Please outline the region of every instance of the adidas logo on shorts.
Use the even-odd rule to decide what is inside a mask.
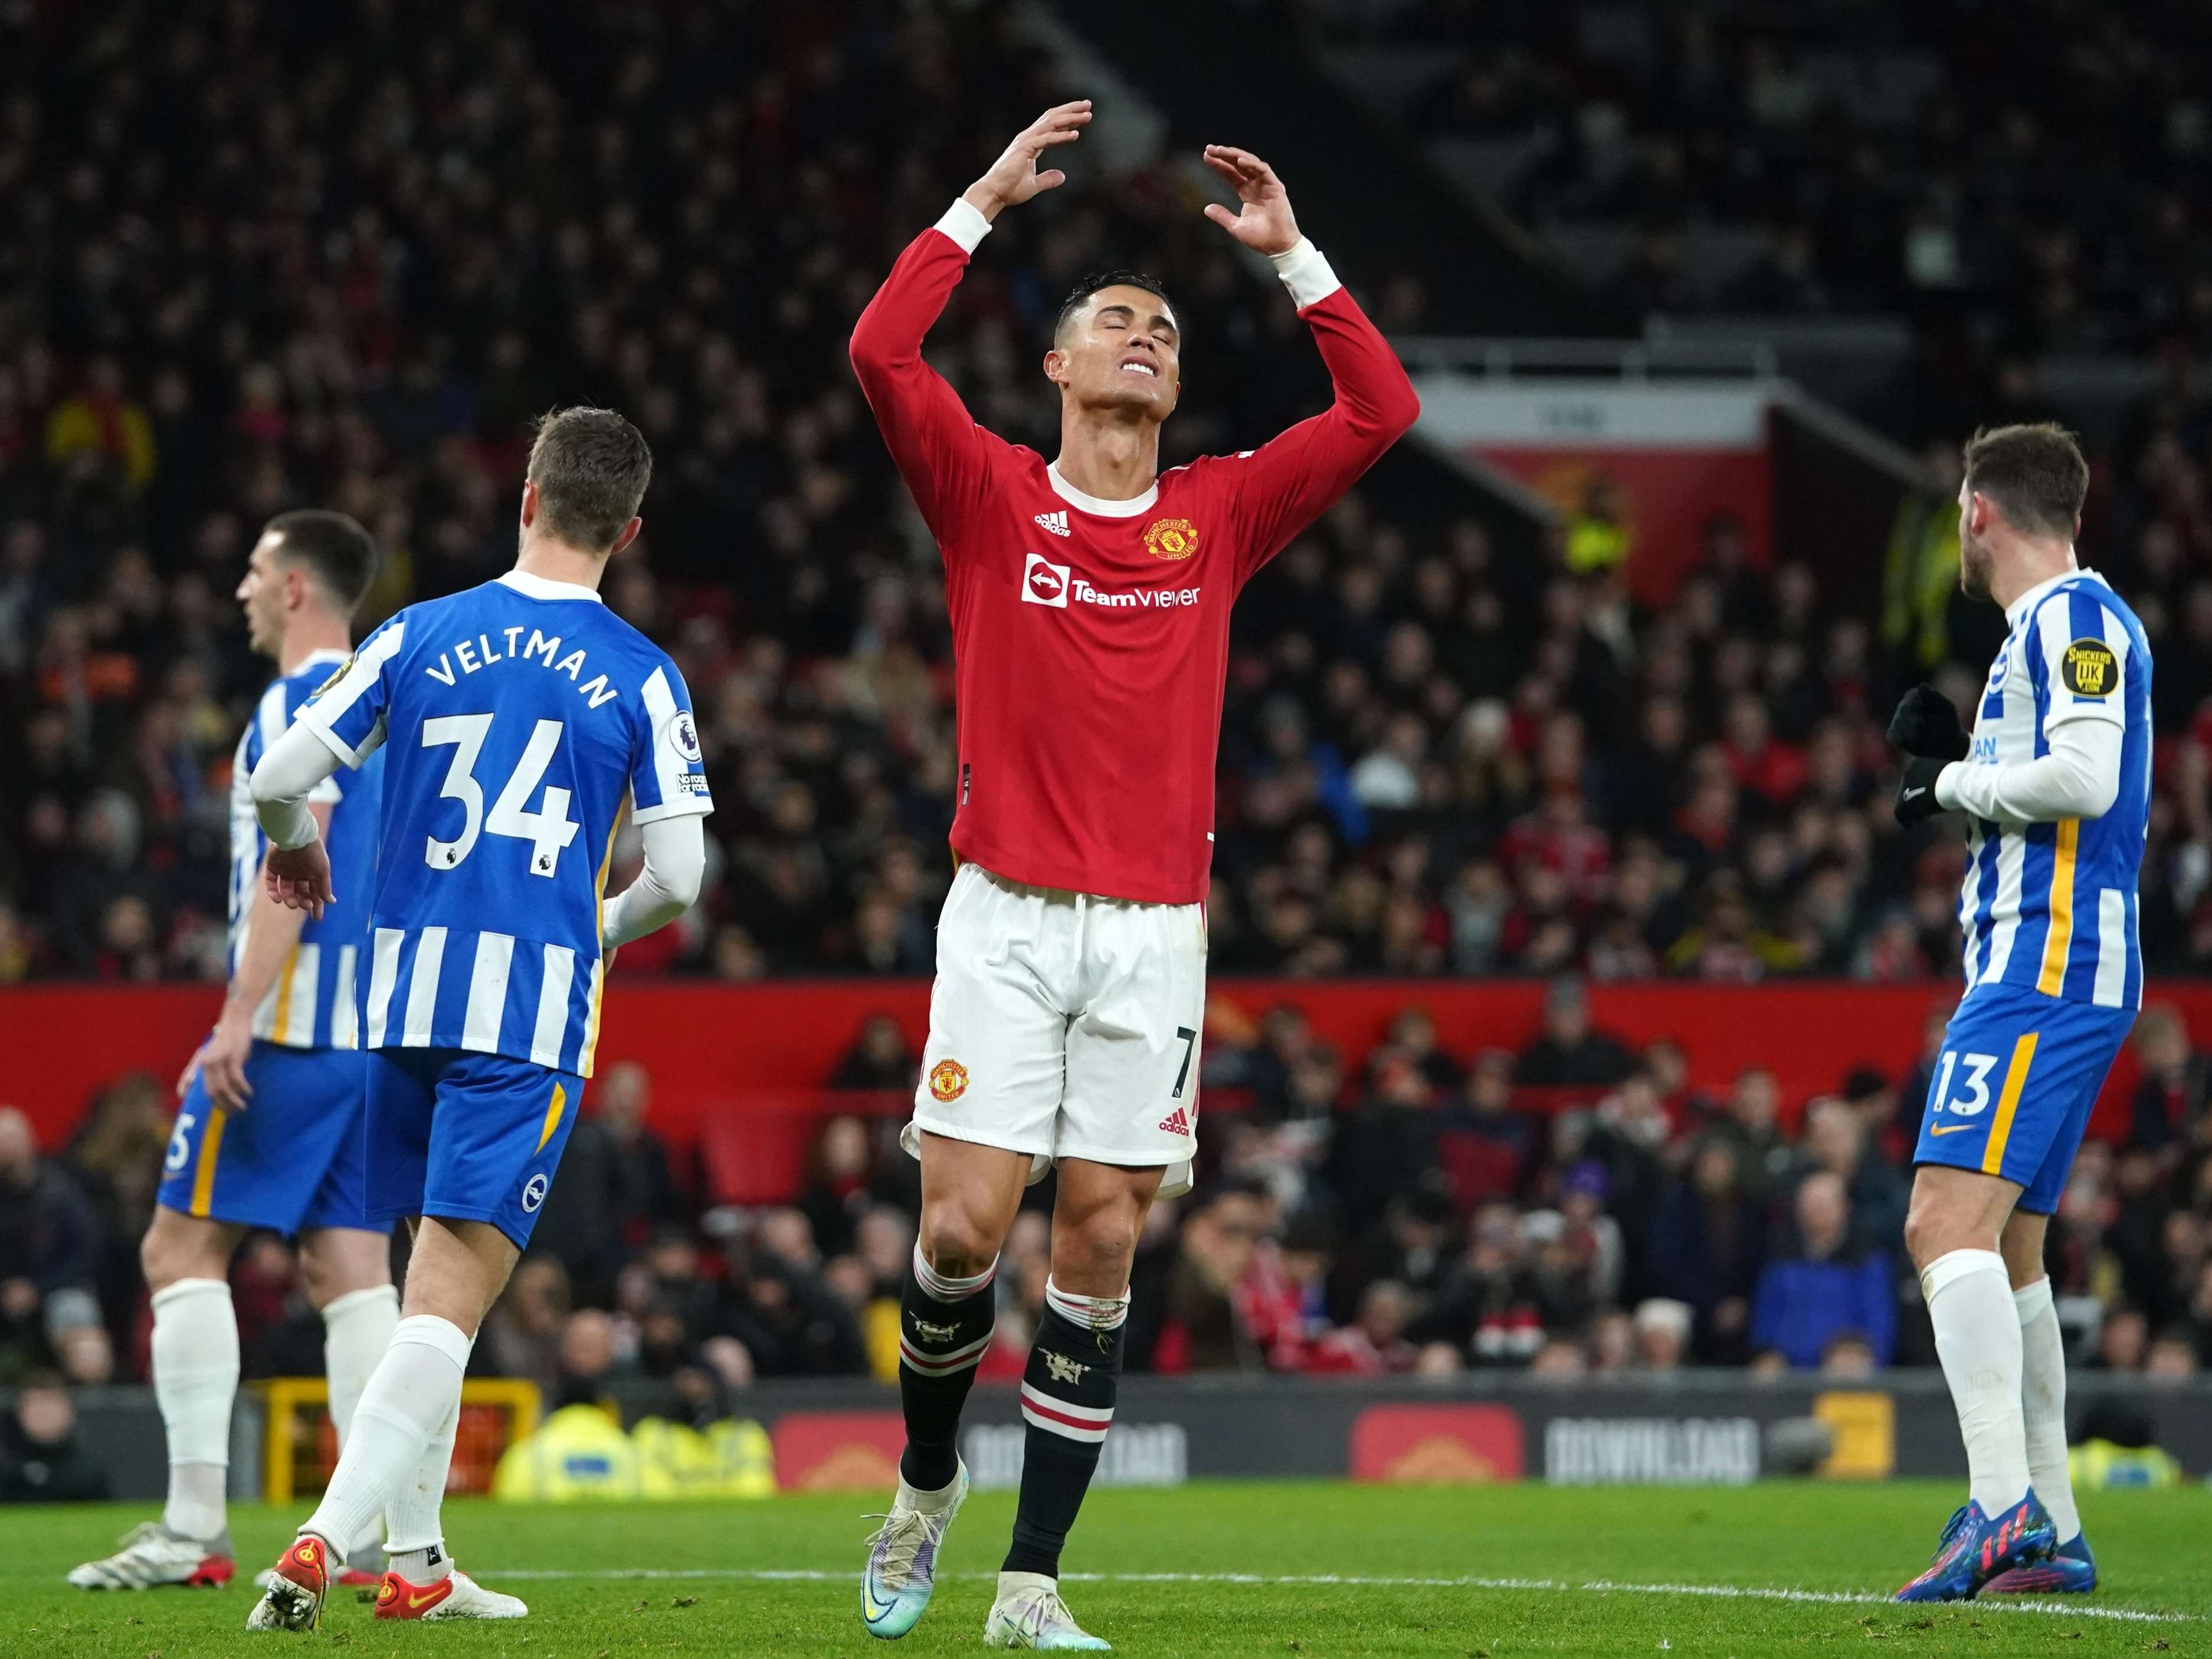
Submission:
[[[1169,1116],[1157,1125],[1159,1131],[1187,1136],[1191,1133],[1185,1108],[1179,1105]]]

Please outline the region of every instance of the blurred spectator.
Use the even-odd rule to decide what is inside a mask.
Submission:
[[[1578,979],[1565,977],[1553,981],[1544,1001],[1541,1035],[1521,1055],[1515,1080],[1528,1087],[1593,1087],[1616,1084],[1627,1076],[1633,1063],[1630,1051],[1614,1037],[1592,1028],[1585,987]]]
[[[2169,1005],[2152,1005],[2142,1012],[2132,1036],[2142,1071],[2132,1102],[2130,1144],[2152,1151],[2170,1165],[2186,1150],[2207,1144],[2208,1086],[2212,1086],[2212,1068],[2205,1056],[2192,1050],[2186,1024],[2179,1010]]]
[[[866,1374],[870,1357],[855,1311],[815,1272],[811,1237],[803,1216],[794,1211],[781,1211],[764,1218],[752,1249],[732,1267],[710,1320],[716,1334],[730,1336],[744,1345],[756,1372],[762,1376]]]
[[[1692,1309],[1682,1302],[1656,1296],[1638,1304],[1632,1317],[1638,1357],[1644,1369],[1654,1371],[1669,1371],[1680,1369],[1688,1357],[1692,1323]]]
[[[20,1369],[44,1353],[42,1311],[48,1298],[61,1290],[89,1289],[94,1283],[100,1257],[100,1241],[96,1217],[76,1184],[59,1165],[41,1158],[28,1118],[15,1107],[0,1107],[0,1365]]]
[[[1801,1369],[1817,1366],[1830,1339],[1847,1329],[1864,1337],[1880,1365],[1887,1366],[1895,1349],[1898,1314],[1890,1259],[1883,1250],[1855,1248],[1851,1243],[1850,1205],[1843,1180],[1832,1172],[1823,1170],[1807,1177],[1798,1188],[1795,1206],[1798,1248],[1795,1255],[1771,1262],[1760,1275],[1753,1301],[1750,1337],[1754,1348],[1775,1350]]]
[[[1824,1377],[1842,1381],[1856,1381],[1869,1378],[1880,1368],[1875,1351],[1864,1335],[1855,1330],[1843,1330],[1832,1336],[1822,1348],[1819,1369]]]
[[[651,1097],[651,1075],[634,1060],[610,1064],[586,1097],[588,1107],[571,1131],[556,1179],[539,1214],[532,1242],[561,1259],[582,1302],[604,1301],[626,1255],[653,1225],[683,1220],[683,1208],[671,1180],[666,1145],[644,1124]]]
[[[486,1317],[477,1346],[494,1375],[521,1378],[535,1382],[549,1400],[556,1394],[561,1375],[563,1339],[571,1312],[569,1279],[559,1259],[542,1249],[534,1249],[519,1261],[502,1294]]]
[[[2163,1331],[2148,1345],[2142,1371],[2147,1377],[2172,1381],[2196,1376],[2200,1364],[2194,1332],[2187,1325],[2178,1325]]]
[[[2124,1305],[2108,1311],[2100,1328],[2095,1352],[2087,1362],[2091,1368],[2134,1373],[2142,1369],[2148,1345],[2148,1326],[2140,1310]]]
[[[1863,1122],[1849,1103],[1826,1096],[1809,1104],[1803,1119],[1801,1156],[1805,1171],[1825,1170],[1842,1179],[1850,1206],[1854,1241],[1862,1247],[1881,1250],[1893,1259],[1902,1259],[1904,1228],[1909,1191],[1903,1175],[1885,1159],[1868,1150]]]
[[[141,1071],[122,1078],[97,1095],[71,1143],[65,1162],[94,1210],[101,1241],[95,1288],[110,1333],[130,1333],[144,1290],[137,1249],[150,1221],[173,1125],[173,1101],[157,1080]]]
[[[1382,1278],[1369,1285],[1360,1297],[1358,1320],[1352,1324],[1331,1332],[1313,1344],[1304,1369],[1315,1373],[1373,1375],[1413,1371],[1420,1352],[1405,1336],[1411,1302],[1405,1285]]]
[[[854,1248],[857,1223],[871,1206],[870,1177],[872,1153],[868,1128],[860,1119],[841,1113],[823,1119],[816,1138],[805,1184],[796,1205],[806,1217],[822,1255],[834,1257],[847,1254]]]
[[[1154,1351],[1154,1369],[1172,1374],[1194,1371],[1264,1369],[1266,1356],[1237,1308],[1237,1294],[1252,1266],[1263,1214],[1258,1199],[1248,1192],[1231,1187],[1218,1192],[1187,1216],[1182,1229],[1182,1250],[1167,1284],[1164,1320]]]
[[[830,1088],[842,1089],[911,1090],[915,1086],[920,1058],[909,1048],[900,1024],[889,1014],[878,1013],[869,1015],[853,1046],[847,1051],[828,1083]]]
[[[1747,1195],[1741,1179],[1741,1153],[1735,1139],[1717,1133],[1702,1140],[1692,1152],[1687,1172],[1669,1186],[1654,1219],[1649,1247],[1650,1283],[1660,1294],[1678,1300],[1693,1310],[1699,1359],[1741,1364],[1747,1358],[1751,1302],[1765,1259],[1767,1208]]]
[[[606,1394],[608,1382],[635,1367],[618,1357],[616,1322],[603,1310],[587,1308],[575,1311],[565,1320],[558,1348],[555,1384],[547,1403],[553,1411],[571,1405],[596,1403]]]
[[[18,1386],[11,1411],[0,1423],[0,1503],[106,1502],[112,1492],[106,1470],[90,1458],[77,1442],[74,1405],[60,1378],[38,1371],[25,1377]]]
[[[1753,1065],[1738,1074],[1729,1101],[1726,1116],[1715,1125],[1715,1132],[1734,1142],[1737,1152],[1740,1178],[1747,1192],[1763,1205],[1780,1195],[1791,1160],[1791,1153],[1779,1121],[1781,1102],[1780,1089],[1771,1070]]]

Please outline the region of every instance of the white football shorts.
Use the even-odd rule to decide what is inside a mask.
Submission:
[[[920,1131],[1032,1155],[1036,1180],[1055,1159],[1074,1157],[1117,1166],[1169,1165],[1161,1196],[1188,1190],[1197,1109],[1200,1034],[1203,1027],[1206,935],[1202,905],[1148,904],[1020,884],[967,863],[957,873],[939,920],[930,1027],[906,1150],[918,1154]]]

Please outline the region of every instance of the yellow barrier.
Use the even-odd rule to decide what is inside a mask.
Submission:
[[[320,1493],[337,1461],[336,1436],[327,1414],[328,1387],[325,1377],[272,1378],[252,1385],[264,1400],[266,1413],[264,1468],[264,1498],[272,1503],[289,1503],[297,1497]],[[517,1379],[467,1379],[462,1386],[461,1415],[448,1491],[455,1494],[489,1492],[497,1463],[507,1449],[536,1431],[543,1415],[540,1391],[533,1382]]]

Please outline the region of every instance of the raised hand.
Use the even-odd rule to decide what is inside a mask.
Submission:
[[[1243,206],[1235,215],[1218,204],[1207,204],[1204,214],[1245,246],[1266,256],[1286,253],[1302,240],[1284,186],[1271,168],[1251,153],[1231,146],[1208,145],[1203,153],[1206,164],[1235,189]]]
[[[1930,757],[1949,761],[1966,759],[1972,749],[1972,741],[1949,698],[1929,685],[1924,683],[1908,690],[1898,704],[1887,730],[1888,741],[1911,755]]]
[[[270,900],[289,908],[305,911],[319,920],[325,906],[335,901],[331,868],[325,846],[319,838],[290,851],[271,846],[264,862],[264,880]]]
[[[1066,181],[1066,174],[1057,168],[1037,172],[1036,163],[1048,149],[1074,142],[1091,119],[1091,101],[1079,100],[1048,109],[1013,140],[990,169],[963,192],[963,198],[991,221],[1004,206],[1024,203],[1041,192],[1056,187]]]

